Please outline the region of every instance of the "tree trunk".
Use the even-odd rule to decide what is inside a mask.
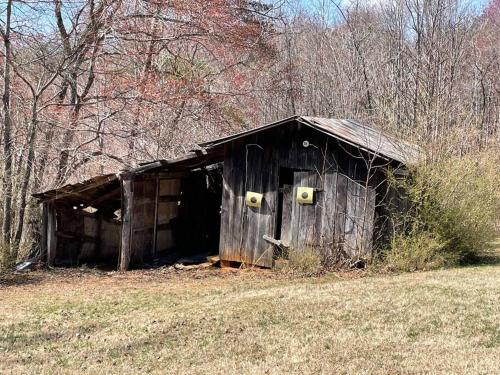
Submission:
[[[12,138],[11,134],[12,130],[10,102],[10,86],[11,46],[10,35],[12,7],[12,0],[7,0],[5,31],[3,32],[4,46],[4,72],[3,77],[4,81],[2,101],[4,120],[3,138],[4,152],[3,184],[3,215],[2,236],[4,248],[4,260],[6,255],[10,253],[10,248],[11,238],[10,238],[12,222],[11,220],[12,216]],[[15,262],[15,259],[10,259],[11,262]]]
[[[74,105],[71,115],[71,121],[68,129],[66,130],[63,138],[62,147],[63,148],[60,155],[58,168],[56,182],[57,180],[57,185],[61,185],[67,178],[69,163],[70,152],[68,148],[72,145],[74,138],[75,134],[75,130],[77,126],[81,105],[77,102],[72,101],[71,105]]]
[[[12,259],[16,259],[23,232],[25,212],[26,210],[26,204],[28,189],[31,178],[35,152],[34,153],[37,123],[37,105],[36,105],[38,98],[33,98],[34,102],[32,108],[32,116],[30,129],[28,139],[28,155],[21,187],[17,226],[14,237],[14,244],[11,251],[11,255]]]

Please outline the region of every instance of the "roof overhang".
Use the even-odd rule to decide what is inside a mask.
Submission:
[[[33,194],[33,196],[40,202],[57,201],[64,201],[68,203],[91,204],[119,187],[119,180],[123,175],[134,176],[141,176],[149,173],[164,172],[183,172],[205,167],[223,161],[223,148],[215,147],[207,152],[201,150],[191,152],[178,158],[165,160],[158,160],[140,165],[134,168],[122,171],[116,174],[109,174],[96,176],[84,181],[73,184],[68,184],[61,187]]]
[[[79,203],[90,204],[104,194],[107,190],[119,187],[119,183],[117,175],[113,174],[106,174],[93,177],[84,181],[73,184],[68,184],[58,188],[32,194],[39,202],[48,202],[57,200],[75,204]]]

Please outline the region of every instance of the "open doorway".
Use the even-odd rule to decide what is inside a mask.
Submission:
[[[217,254],[218,250],[220,233],[221,209],[222,193],[222,165],[216,165],[202,170],[190,172],[190,176],[182,180],[181,191],[181,198],[179,202],[179,214],[174,223],[174,236],[178,251],[183,255],[206,254]]]
[[[289,247],[291,243],[292,237],[291,223],[292,215],[294,173],[300,170],[290,168],[280,167],[279,172],[278,208],[277,216],[276,235],[276,239],[280,240],[283,245]]]

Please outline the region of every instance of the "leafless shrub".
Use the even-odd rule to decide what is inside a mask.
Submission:
[[[472,260],[488,248],[498,234],[496,230],[500,209],[500,194],[498,190],[500,183],[500,175],[498,171],[498,156],[491,153],[455,158],[448,158],[434,163],[417,166],[406,180],[393,182],[404,192],[409,202],[409,210],[394,217],[395,225],[390,247],[385,253],[385,262],[388,267],[406,271],[455,265]]]
[[[312,276],[320,274],[323,269],[322,266],[322,255],[314,248],[306,248],[301,250],[295,249],[290,249],[287,253],[287,258],[280,258],[275,262],[278,270],[284,273],[297,276]]]
[[[337,246],[334,248],[327,248],[319,246],[310,246],[303,249],[288,249],[279,252],[275,260],[275,269],[284,273],[299,276],[316,276],[327,272],[358,268],[364,268],[368,261],[367,259],[357,258],[353,258],[343,250],[341,246]]]

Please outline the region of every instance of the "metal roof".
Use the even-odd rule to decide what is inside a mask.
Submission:
[[[113,188],[112,184],[116,183],[119,187],[118,178],[119,174],[111,174],[99,175],[78,183],[65,185],[57,188],[32,194],[36,198],[40,201],[63,200],[76,200],[83,203],[91,202],[101,197],[106,189]],[[219,162],[223,160],[223,149],[214,149],[209,152],[191,152],[178,158],[165,160],[165,159],[158,160],[143,164],[129,170],[121,171],[124,174],[140,174],[161,171],[182,171],[195,169]]]
[[[137,174],[159,171],[167,171],[190,170],[218,162],[223,159],[223,148],[219,146],[231,141],[278,126],[288,126],[300,123],[315,129],[339,140],[365,150],[373,154],[400,162],[404,164],[418,160],[421,155],[420,149],[416,146],[389,136],[373,128],[353,120],[341,119],[332,119],[303,116],[293,116],[288,118],[225,137],[198,144],[205,149],[192,152],[175,159],[165,160],[158,160],[133,168],[127,172]],[[38,200],[43,201],[59,199],[78,199],[86,201],[90,201],[103,194],[104,190],[108,189],[118,182],[118,178],[116,174],[99,175],[77,184],[70,184],[54,189],[33,194]]]
[[[84,202],[88,202],[100,196],[103,190],[115,183],[118,183],[118,177],[114,174],[107,174],[103,175],[98,175],[84,181],[72,184],[68,184],[58,188],[32,194],[36,198],[40,201],[58,200],[67,199],[76,199]]]
[[[202,150],[195,150],[173,159],[161,159],[141,164],[137,167],[133,168],[128,171],[130,173],[139,174],[148,172],[163,171],[168,171],[191,170],[197,168],[205,167],[212,164],[223,161],[224,154],[222,149],[214,149],[204,153]]]
[[[421,150],[416,146],[389,136],[378,130],[354,120],[346,119],[332,119],[304,116],[294,116],[288,118],[229,136],[206,142],[199,144],[203,147],[210,148],[262,131],[275,127],[285,125],[296,124],[300,123],[313,128],[337,139],[365,150],[373,154],[397,161],[405,164],[416,161],[421,157]]]

